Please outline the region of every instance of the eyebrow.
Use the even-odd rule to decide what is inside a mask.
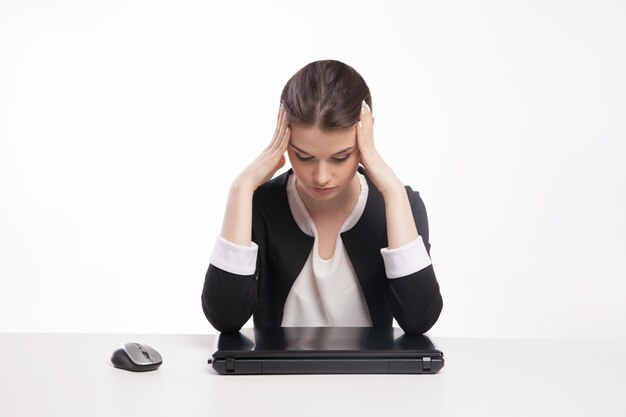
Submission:
[[[351,147],[346,148],[335,153],[332,155],[338,155],[346,152],[351,150],[356,147],[355,146],[351,146]],[[297,150],[302,153],[309,155],[312,155],[306,151],[301,149],[290,143],[289,145]]]

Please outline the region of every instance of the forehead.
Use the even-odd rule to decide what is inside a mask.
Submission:
[[[331,132],[323,132],[316,127],[306,128],[293,126],[291,134],[290,143],[296,147],[312,155],[331,155],[346,148],[356,145],[356,132],[355,128],[350,128],[339,131]]]

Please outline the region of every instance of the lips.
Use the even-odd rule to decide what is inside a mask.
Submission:
[[[313,187],[314,191],[315,191],[319,193],[325,193],[330,191],[334,189],[336,187],[332,187],[324,188]]]

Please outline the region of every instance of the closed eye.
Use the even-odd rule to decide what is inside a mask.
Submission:
[[[341,158],[332,158],[334,162],[340,163],[345,161],[349,158],[350,154],[347,155]],[[303,157],[297,153],[296,152],[296,157],[300,160],[305,162],[309,161],[313,159],[313,157]]]
[[[333,158],[334,161],[339,162],[343,162],[349,158],[350,154],[347,155],[341,158]]]

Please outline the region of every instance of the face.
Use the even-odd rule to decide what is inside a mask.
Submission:
[[[356,140],[356,128],[350,128],[340,132],[324,133],[316,127],[310,128],[304,128],[293,126],[288,149],[288,154],[291,165],[302,190],[315,200],[324,201],[332,200],[348,189],[355,175],[359,162],[360,156]]]

